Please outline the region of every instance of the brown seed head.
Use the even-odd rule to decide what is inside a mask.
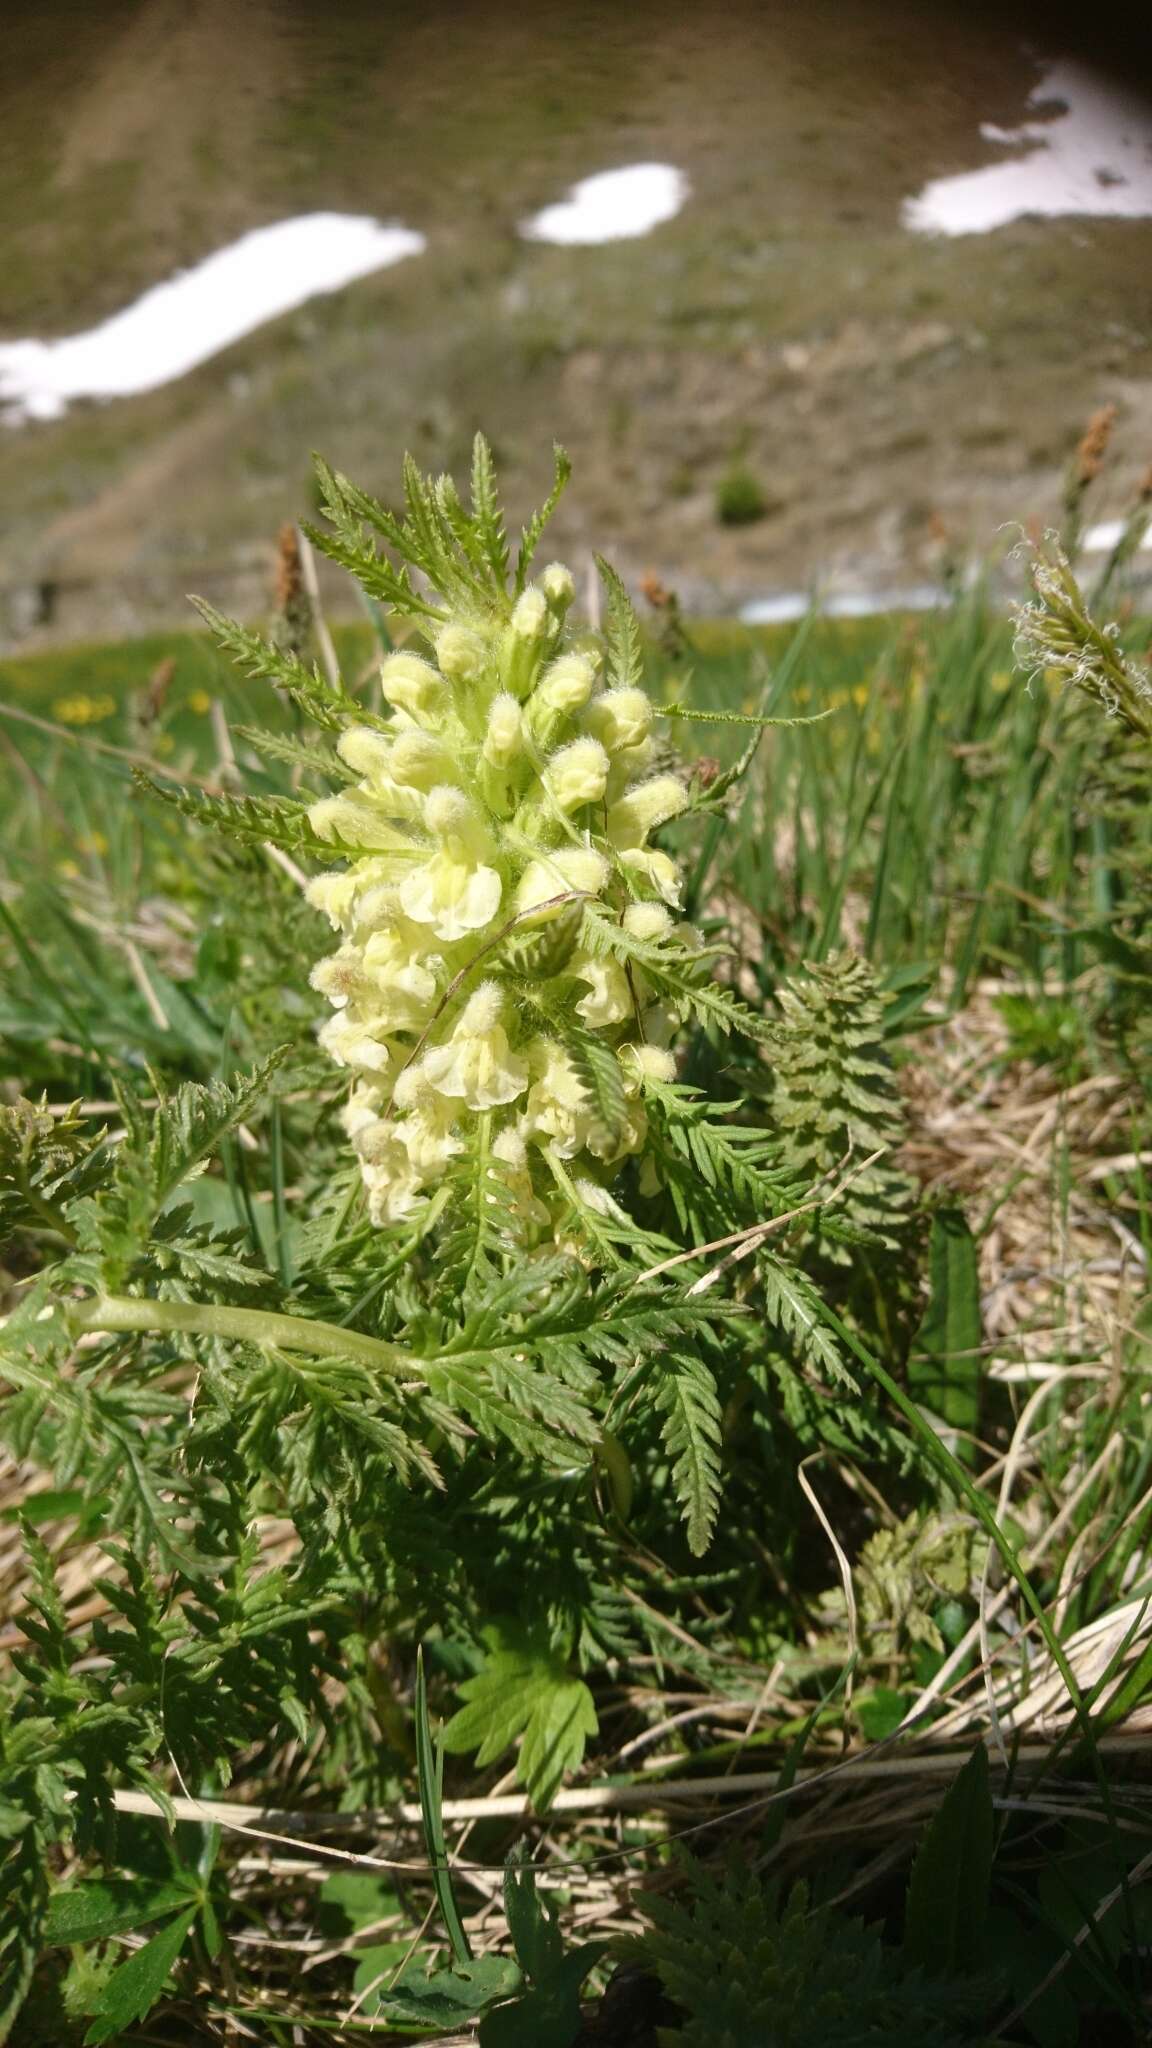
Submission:
[[[1077,474],[1079,483],[1085,486],[1094,480],[1102,466],[1117,416],[1116,404],[1110,403],[1098,409],[1090,416],[1077,450]]]
[[[299,538],[295,525],[289,521],[280,528],[277,545],[276,576],[276,605],[281,614],[290,615],[300,599],[303,585]]]

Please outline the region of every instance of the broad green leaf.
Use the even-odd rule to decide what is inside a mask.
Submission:
[[[189,1884],[179,1881],[117,1880],[90,1880],[55,1891],[49,1902],[45,1924],[45,1942],[51,1946],[98,1940],[123,1932],[135,1930],[189,1903]]]
[[[518,1962],[528,1978],[535,1983],[543,1982],[559,1966],[563,1950],[554,1912],[536,1888],[536,1872],[515,1850],[506,1863],[503,1891],[506,1919]]]
[[[323,1931],[327,1934],[344,1934],[370,1926],[392,1915],[400,1915],[402,1908],[398,1894],[382,1875],[368,1871],[352,1869],[334,1872],[318,1890],[318,1916],[323,1915]]]
[[[411,1936],[402,1940],[390,1941],[354,1951],[356,1964],[353,1982],[353,1992],[357,1999],[367,1993],[367,2006],[371,2011],[374,1994],[384,1995],[393,1976],[411,1956],[412,1944]]]
[[[587,1738],[597,1733],[598,1723],[591,1691],[550,1647],[509,1631],[488,1631],[491,1647],[483,1670],[459,1688],[468,1703],[446,1724],[443,1746],[453,1754],[475,1751],[480,1769],[499,1758],[523,1735],[518,1774],[538,1811],[545,1811],[566,1773],[580,1767]]]
[[[478,2048],[571,2048],[581,2034],[580,1992],[587,1977],[606,1952],[607,1943],[597,1942],[585,1944],[559,1959],[546,1983],[494,2008],[481,2022]]]
[[[994,1824],[987,1753],[981,1742],[952,1783],[923,1840],[912,1869],[906,1902],[905,1947],[910,1960],[936,1976],[960,1975],[980,1967],[988,1910],[994,1850]]]
[[[374,2003],[370,1998],[364,2010],[374,2017],[384,2017],[412,2025],[456,2029],[467,2024],[497,1998],[507,1998],[519,1985],[520,1973],[512,1960],[490,1954],[428,1976],[421,1974],[406,1975],[392,1990],[380,1993]]]
[[[973,1452],[966,1435],[976,1432],[979,1420],[982,1330],[977,1243],[959,1207],[944,1207],[933,1218],[930,1251],[930,1302],[915,1340],[909,1367],[909,1383],[915,1397],[946,1423],[963,1432],[958,1454],[970,1461]]]
[[[107,1983],[85,2037],[85,2048],[99,2048],[99,2044],[114,2040],[127,2027],[144,2018],[160,1996],[196,1917],[197,1909],[194,1904],[180,1914],[118,1968]]]

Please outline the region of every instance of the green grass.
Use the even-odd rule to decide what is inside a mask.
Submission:
[[[831,1920],[771,1886],[706,1906],[707,1879],[688,1881],[692,1925],[652,1906],[644,1956],[704,2026],[747,2028],[770,1963],[794,1994],[796,2048],[822,2048],[842,1974],[886,2039],[1075,2048],[1140,2042],[1147,2017],[1144,1784],[1117,1737],[1146,1702],[1147,1328],[1133,1262],[1152,1242],[1143,1155],[1152,1135],[1137,974],[1152,829],[1136,783],[1101,777],[1114,738],[1068,694],[1014,673],[1007,622],[975,593],[938,616],[762,631],[670,620],[644,646],[649,685],[667,707],[671,742],[728,767],[768,716],[742,800],[690,831],[679,824],[694,916],[729,947],[741,996],[769,1018],[784,980],[847,943],[867,957],[888,1000],[886,1041],[911,1109],[910,1171],[930,1181],[909,1277],[854,1250],[846,1294],[816,1265],[862,1389],[856,1397],[798,1374],[733,1384],[723,1418],[726,1504],[712,1552],[696,1562],[668,1531],[668,1481],[658,1445],[624,1404],[624,1477],[606,1449],[591,1512],[574,1476],[527,1481],[495,1462],[479,1493],[499,1532],[476,1562],[462,1543],[475,1503],[405,1495],[382,1589],[363,1560],[348,1564],[339,1613],[309,1616],[346,1690],[325,1738],[251,1735],[231,1795],[308,1814],[422,1796],[428,1844],[454,1847],[452,1884],[360,1865],[298,1877],[223,1830],[122,1820],[118,1870],[142,1933],[188,1923],[181,1991],[139,2025],[106,1988],[123,1951],[98,1932],[66,1973],[64,1940],[36,1981],[28,2040],[73,2041],[91,2014],[124,2015],[118,2039],[174,2044],[210,2038],[231,2012],[278,2039],[358,2039],[348,2002],[399,1966],[407,1948],[466,1971],[468,1945],[510,1949],[466,1865],[498,1866],[513,1835],[491,1812],[458,1844],[442,1818],[428,1722],[501,1685],[593,1693],[599,1721],[579,1782],[625,1788],[636,1808],[579,1825],[557,1812],[542,1859],[569,1947],[621,1912],[620,1877],[676,1884],[664,1837],[709,1822],[688,1844],[705,1862],[729,1831],[710,1799],[657,1811],[657,1782],[731,1773],[747,1814],[730,1831],[749,1863],[812,1879]],[[209,1081],[291,1036],[300,1070],[268,1116],[254,1103],[182,1199],[286,1292],[318,1287],[315,1225],[347,1148],[308,1049],[317,1012],[305,975],[326,938],[283,873],[255,851],[235,856],[133,787],[130,755],[181,779],[219,780],[226,735],[251,792],[284,791],[293,771],[256,761],[238,726],[299,727],[272,689],[243,682],[198,632],[28,656],[0,664],[0,789],[10,827],[0,889],[0,1039],[21,1090],[90,1103]],[[147,1689],[162,1666],[171,1689],[163,1740],[183,1756],[201,1660],[232,1630],[220,1693],[273,1720],[308,1658],[297,1620],[225,1563],[186,1579],[175,1562],[171,1612],[130,1608]],[[60,1473],[41,1525],[85,1587],[101,1571],[84,1548],[124,1511],[128,1482],[105,1461],[96,1498],[75,1497],[56,1423],[36,1415],[34,1376],[9,1433],[30,1463]],[[571,2048],[571,1970],[512,1881],[508,1920],[534,1985],[521,2021],[534,2048]],[[372,1306],[397,1277],[361,1242],[350,1196],[324,1227],[361,1252],[312,1328],[350,1325],[365,1356],[392,1337]],[[563,1614],[591,1575],[582,1677],[516,1634],[565,1529]],[[1007,1722],[1024,1684],[1014,1632],[1024,1628],[1034,1677],[1053,1679],[1051,1715],[941,1793],[988,1725],[985,1677]],[[748,1048],[693,1035],[688,1071],[772,1124],[769,1074]],[[332,1409],[297,1599],[355,1488]],[[846,1749],[895,1775],[757,1808],[766,1771],[827,1770]],[[907,1357],[932,1283],[931,1364],[950,1389],[925,1420]],[[220,1471],[268,1367],[266,1348],[249,1353],[220,1424]],[[368,623],[335,634],[345,680],[370,700],[376,640]],[[49,1209],[11,1242],[8,1302],[53,1246]],[[152,1429],[166,1428],[179,1349],[124,1353],[128,1377],[151,1355]],[[49,1624],[62,1714],[89,1681],[66,1649],[79,1623]],[[290,1402],[269,1450],[268,1514],[299,1443]],[[946,1768],[904,1743],[873,1753],[918,1708]],[[496,1777],[452,1752],[446,1797],[489,1792]],[[174,1346],[194,1280],[182,1272],[157,1304]],[[248,1327],[241,1289],[221,1313],[217,1350]],[[111,1430],[119,1412],[97,1379],[86,1428]],[[306,1979],[283,1941],[330,1945]],[[376,2019],[416,2039],[412,2007],[383,2005]],[[729,1928],[726,1978],[708,1988],[717,1927]],[[330,1839],[389,1856],[394,1845],[364,1831]],[[871,1271],[889,1274],[879,1303],[852,1289]],[[443,1598],[432,1618],[410,1554]],[[1088,1661],[1086,1629],[1107,1646],[1103,1672]],[[413,1692],[414,1645],[423,1635],[427,1676]],[[888,1989],[871,1997],[872,1941]]]

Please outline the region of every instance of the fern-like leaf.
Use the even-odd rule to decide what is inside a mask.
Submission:
[[[544,505],[532,515],[522,531],[518,554],[515,581],[515,592],[520,595],[525,586],[538,543],[566,488],[571,475],[571,462],[565,451],[557,443],[554,447],[554,477],[552,486]]]
[[[605,666],[606,680],[611,687],[642,688],[644,669],[643,644],[638,619],[624,583],[618,573],[603,557],[596,556],[596,565],[606,593],[608,615],[605,630],[606,661]]]
[[[506,583],[509,561],[509,552],[491,447],[484,435],[478,432],[474,439],[471,474],[471,493],[473,521],[478,538],[495,580],[502,589]]]
[[[314,724],[328,730],[340,730],[349,720],[374,723],[372,714],[340,687],[330,682],[315,665],[310,669],[294,655],[221,612],[199,597],[191,600],[225,652],[253,679],[267,682],[283,690]]]
[[[857,1384],[845,1365],[835,1341],[821,1317],[819,1293],[807,1276],[772,1253],[762,1252],[758,1263],[767,1316],[771,1324],[793,1339],[802,1358],[844,1387],[854,1390]]]
[[[719,1506],[721,1474],[721,1407],[713,1375],[698,1353],[682,1346],[661,1356],[656,1384],[656,1404],[663,1417],[663,1440],[671,1458],[674,1490],[684,1513],[689,1546],[695,1556],[702,1555],[708,1547]]]
[[[236,797],[189,787],[161,785],[139,768],[132,769],[137,788],[212,831],[247,844],[269,844],[290,853],[331,862],[333,847],[314,832],[307,816],[307,805],[297,800],[279,796]]]

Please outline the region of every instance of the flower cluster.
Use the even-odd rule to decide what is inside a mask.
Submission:
[[[677,1019],[651,966],[665,947],[680,958],[700,942],[680,921],[681,871],[652,836],[687,805],[685,784],[657,761],[651,700],[633,680],[622,682],[602,638],[570,627],[573,577],[554,563],[505,607],[455,614],[432,625],[430,657],[408,650],[389,654],[380,671],[387,716],[343,729],[337,747],[353,782],[310,807],[312,830],[344,857],[344,865],[313,879],[308,894],[343,937],[311,977],[335,1011],[320,1033],[325,1049],[354,1077],[345,1124],[361,1163],[373,1220],[387,1225],[416,1215],[459,1155],[477,1151],[502,1183],[524,1242],[552,1228],[563,1189],[601,1210],[613,1208],[608,1185],[625,1160],[644,1153],[646,1083],[673,1075],[668,1044]],[[588,1035],[611,1053],[611,1115],[588,1081]]]

